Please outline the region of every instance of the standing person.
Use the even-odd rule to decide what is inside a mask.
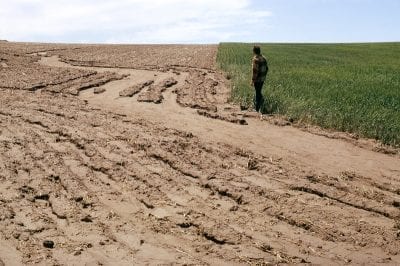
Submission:
[[[263,98],[262,92],[262,88],[268,72],[268,64],[266,58],[261,54],[261,50],[259,46],[254,46],[253,49],[253,54],[254,56],[252,60],[252,77],[251,86],[254,86],[255,90],[255,102],[254,100],[255,110],[258,112],[262,112],[261,108],[263,104],[264,99]]]

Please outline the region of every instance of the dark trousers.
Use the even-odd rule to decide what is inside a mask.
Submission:
[[[255,93],[254,102],[255,110],[258,112],[262,108],[263,102],[264,101],[262,93],[262,89],[264,82],[255,82],[254,85],[255,89]]]

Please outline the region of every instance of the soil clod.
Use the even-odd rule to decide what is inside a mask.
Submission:
[[[53,241],[49,240],[45,240],[44,242],[43,240],[43,246],[49,249],[53,249],[55,244]]]

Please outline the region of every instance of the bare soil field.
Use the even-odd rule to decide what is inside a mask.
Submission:
[[[218,46],[182,45],[61,45],[10,43],[3,42],[0,48],[0,265],[38,264],[43,265],[130,265],[134,264],[237,265],[315,264],[326,265],[361,264],[400,265],[400,158],[397,151],[390,152],[371,140],[356,140],[342,134],[294,127],[275,117],[260,120],[255,113],[244,111],[228,102],[230,91],[228,82],[214,64]]]

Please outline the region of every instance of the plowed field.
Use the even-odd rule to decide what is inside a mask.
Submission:
[[[326,265],[361,264],[400,264],[400,158],[396,150],[389,150],[370,140],[358,140],[344,134],[300,128],[278,118],[270,117],[261,120],[255,113],[244,111],[228,102],[230,93],[229,82],[214,64],[218,46],[141,45],[129,46],[62,45],[0,43],[0,265],[40,264],[49,265],[211,264],[216,265],[260,264],[265,265],[307,263]]]

